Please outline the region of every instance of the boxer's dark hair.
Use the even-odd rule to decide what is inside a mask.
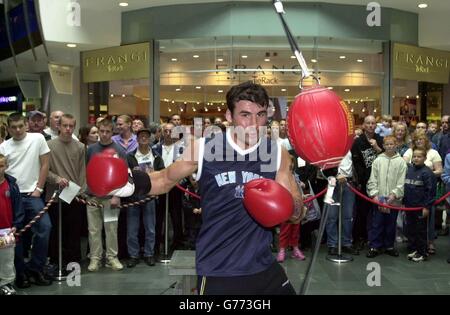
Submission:
[[[12,113],[8,116],[7,121],[8,127],[10,127],[12,122],[16,122],[21,120],[25,123],[27,122],[27,118],[24,116],[19,112],[16,112]]]
[[[267,92],[263,86],[254,83],[250,81],[248,81],[232,87],[228,92],[226,96],[228,110],[233,114],[234,109],[236,103],[242,100],[250,101],[258,104],[262,107],[268,107],[269,102],[269,98]]]

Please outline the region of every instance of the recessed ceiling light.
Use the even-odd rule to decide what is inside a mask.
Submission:
[[[169,107],[168,111],[171,112],[172,111]]]
[[[358,63],[362,63],[364,61],[361,59],[357,59],[357,60]]]
[[[264,61],[266,62],[270,62],[270,59],[269,58],[265,58]]]
[[[197,102],[197,105],[201,104],[199,103],[201,102]]]
[[[65,45],[70,48],[74,48],[78,46],[77,45],[73,43],[69,43]]]
[[[123,7],[127,7],[129,4],[126,2],[121,2],[120,1],[119,6]]]
[[[343,90],[346,92],[350,92],[350,89],[346,88],[348,89]]]
[[[312,64],[313,63],[317,63],[317,59],[311,59]]]
[[[176,88],[177,93],[178,91],[182,91],[181,90],[180,88]]]
[[[281,90],[282,92],[286,92],[288,90],[286,88],[282,88]]]
[[[221,112],[221,108],[219,107],[218,106],[218,111]]]
[[[196,108],[194,107],[191,109],[195,112],[196,112]]]
[[[114,94],[110,94],[110,97],[113,98],[114,96]]]
[[[122,97],[126,97],[126,95],[124,94],[122,94]]]
[[[292,59],[296,59],[296,56],[295,55],[291,55],[290,58]]]
[[[171,58],[171,61],[176,62],[177,60],[177,58]]]
[[[198,89],[201,89],[201,86],[197,86],[194,88]]]
[[[186,105],[187,103],[185,100],[184,104]]]
[[[346,59],[346,56],[342,55],[338,57],[341,59]]]
[[[240,56],[244,59],[249,58],[247,57],[249,56],[245,55]]]
[[[223,93],[223,90],[218,90],[218,93]]]
[[[180,111],[183,112],[184,111],[183,108],[180,108]]]
[[[205,112],[208,112],[208,108],[205,107]]]
[[[333,87],[329,86],[331,87],[328,87],[329,90],[333,90]]]
[[[218,58],[217,61],[222,62],[225,60],[222,58]]]
[[[199,55],[193,55],[193,58],[199,58]]]
[[[429,7],[428,6],[428,4],[424,3],[422,3],[417,6],[422,9]]]

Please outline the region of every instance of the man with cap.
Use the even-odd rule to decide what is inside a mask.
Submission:
[[[44,130],[45,126],[45,114],[37,110],[34,110],[27,113],[28,121],[28,125],[29,129],[28,132],[33,133],[39,133],[43,135],[46,141],[52,140],[51,139],[51,135],[47,134]]]
[[[155,200],[152,200],[137,206],[129,207],[127,211],[127,246],[130,259],[127,264],[128,269],[134,267],[139,263],[140,250],[138,235],[140,224],[140,215],[142,210],[143,223],[145,230],[144,260],[147,265],[151,266],[155,265],[154,251],[155,239]],[[128,167],[133,170],[141,170],[148,173],[156,170],[164,169],[164,163],[160,155],[153,151],[150,147],[151,131],[148,129],[139,129],[137,133],[138,148],[127,155]],[[130,201],[137,201],[146,198],[145,195],[132,197]]]

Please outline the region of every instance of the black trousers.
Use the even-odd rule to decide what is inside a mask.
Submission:
[[[284,270],[279,263],[275,262],[267,269],[254,275],[229,277],[212,277],[198,276],[198,281],[197,288],[200,295],[295,295],[296,293],[288,279]]]
[[[408,250],[411,252],[416,251],[420,254],[425,256],[427,253],[427,218],[422,217],[422,211],[406,211],[406,233],[408,240]]]
[[[86,207],[78,202],[74,201],[70,204],[62,202],[62,259],[64,265],[71,262],[81,262],[81,246],[82,222],[83,212],[86,212]],[[59,219],[58,203],[54,203],[50,207],[48,212],[52,223],[52,229],[50,234],[48,254],[51,262],[56,264],[58,263],[59,251],[58,247]]]
[[[355,201],[355,205],[353,219],[353,242],[368,241],[368,231],[372,224],[370,215],[374,208],[373,204],[363,199],[358,197]],[[360,190],[363,194],[367,196],[366,185],[363,185]]]

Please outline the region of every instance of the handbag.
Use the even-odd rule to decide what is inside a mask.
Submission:
[[[315,220],[320,220],[321,216],[321,210],[318,202],[316,198],[314,200],[304,205],[307,207],[307,211],[305,216],[301,223],[302,223],[302,225],[308,222],[317,221]],[[309,180],[308,182],[310,194],[307,194],[303,196],[304,200],[309,198],[315,195],[310,182]]]

